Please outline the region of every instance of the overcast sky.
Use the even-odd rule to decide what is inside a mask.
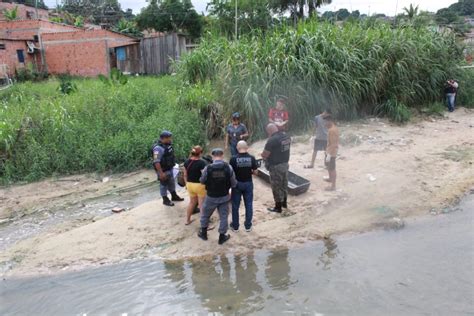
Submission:
[[[400,13],[403,7],[409,6],[412,3],[419,6],[421,10],[424,10],[436,12],[438,9],[446,7],[453,3],[457,2],[457,0],[378,0],[332,0],[333,4],[321,7],[321,11],[331,10],[334,11],[342,8],[346,8],[349,10],[358,10],[362,13],[382,13],[393,16],[396,12]],[[139,13],[141,8],[147,5],[146,0],[121,0],[120,2],[123,9],[132,8],[135,13]],[[196,10],[200,13],[205,11],[208,0],[192,0]],[[45,0],[45,3],[50,7],[54,7],[56,4],[56,0]]]

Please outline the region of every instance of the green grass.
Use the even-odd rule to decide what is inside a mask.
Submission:
[[[54,79],[40,83],[22,83],[0,93],[0,180],[5,183],[23,180],[31,181],[55,174],[68,174],[89,171],[99,172],[112,171],[129,171],[146,165],[149,160],[149,149],[161,130],[169,128],[175,135],[175,141],[178,157],[185,158],[192,145],[204,143],[204,134],[198,110],[186,108],[178,104],[180,92],[175,78],[169,77],[154,78],[150,77],[131,78],[126,85],[107,85],[96,79],[72,80],[76,90],[67,95],[60,92],[60,82]]]
[[[462,59],[462,49],[456,42],[454,35],[437,33],[427,29],[406,27],[393,29],[390,25],[382,24],[346,23],[343,27],[324,22],[310,21],[305,23],[300,23],[297,29],[285,26],[264,34],[245,36],[236,41],[218,37],[209,37],[191,54],[186,56],[177,66],[177,73],[190,84],[206,84],[210,81],[215,89],[217,100],[222,106],[223,116],[228,117],[232,111],[241,111],[243,119],[257,136],[264,135],[267,109],[273,105],[276,94],[289,96],[289,108],[291,115],[291,130],[308,128],[313,116],[330,106],[339,118],[352,118],[366,114],[376,114],[390,117],[393,121],[403,122],[409,119],[410,109],[417,108],[442,100],[445,80],[460,74],[457,67]]]

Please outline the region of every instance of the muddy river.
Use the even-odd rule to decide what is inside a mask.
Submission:
[[[208,261],[189,260],[174,262],[150,261],[131,261],[116,265],[44,277],[2,280],[0,284],[0,315],[134,315],[138,314],[171,315],[191,314],[198,315],[218,314],[299,315],[474,315],[474,195],[470,194],[453,212],[409,220],[403,229],[373,232],[357,235],[345,236],[309,243],[298,249],[283,249],[272,251],[258,251],[240,256],[228,255],[216,257]]]

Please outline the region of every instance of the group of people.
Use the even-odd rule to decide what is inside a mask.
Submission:
[[[218,228],[219,236],[218,243],[222,244],[231,238],[228,232],[229,226],[232,231],[238,232],[240,228],[239,213],[240,205],[243,199],[245,210],[245,216],[244,227],[246,232],[252,232],[253,206],[253,176],[258,174],[259,163],[256,158],[248,153],[249,147],[246,140],[249,136],[248,128],[240,121],[240,114],[236,112],[232,116],[232,121],[226,128],[225,149],[229,148],[231,157],[228,163],[224,159],[225,150],[221,148],[214,148],[211,152],[211,158],[203,157],[203,149],[199,146],[194,146],[191,150],[189,159],[184,163],[184,180],[190,199],[186,212],[186,225],[191,224],[194,211],[197,205],[200,215],[200,228],[197,236],[204,240],[208,240],[208,230],[215,228],[210,225],[210,218],[217,208],[220,222]],[[291,138],[286,132],[289,121],[289,116],[285,108],[286,99],[278,97],[276,107],[269,111],[269,120],[266,130],[269,137],[261,154],[264,164],[270,175],[270,181],[275,204],[268,211],[281,214],[284,209],[288,208],[288,177],[291,143]],[[180,202],[184,200],[176,192],[173,170],[176,162],[172,142],[172,134],[168,131],[163,131],[158,142],[153,147],[153,164],[160,183],[160,192],[165,206],[174,206],[174,202]],[[315,117],[314,123],[316,136],[314,143],[314,151],[311,164],[304,168],[313,168],[317,152],[325,150],[326,154],[325,162],[329,172],[329,176],[326,180],[332,184],[326,190],[336,190],[336,159],[338,147],[338,132],[330,109]],[[232,222],[228,224],[229,203],[232,209]],[[171,198],[167,197],[170,192]]]

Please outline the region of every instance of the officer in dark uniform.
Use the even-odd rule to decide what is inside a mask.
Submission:
[[[270,174],[270,180],[275,203],[275,208],[268,208],[269,211],[274,212],[281,213],[283,208],[287,208],[288,174],[291,142],[291,138],[287,135],[285,131],[279,131],[277,126],[271,122],[266,128],[269,138],[262,153],[262,157],[265,161]]]
[[[203,207],[203,213],[201,217],[201,228],[198,235],[202,240],[207,240],[207,232],[210,218],[217,207],[220,221],[219,230],[219,238],[218,243],[221,244],[225,243],[231,236],[227,234],[228,228],[228,219],[230,195],[229,190],[237,185],[235,174],[231,166],[224,161],[224,152],[220,147],[212,150],[213,163],[205,168],[202,172],[200,180],[201,183],[206,185],[207,195]]]
[[[173,174],[173,170],[176,160],[172,144],[172,133],[168,131],[164,131],[160,134],[160,138],[153,148],[153,164],[159,180],[160,182],[160,192],[163,200],[163,204],[167,206],[174,206],[173,201],[183,201],[185,200],[177,195],[175,185],[175,180]],[[172,199],[170,200],[167,195],[168,190],[171,194]]]

